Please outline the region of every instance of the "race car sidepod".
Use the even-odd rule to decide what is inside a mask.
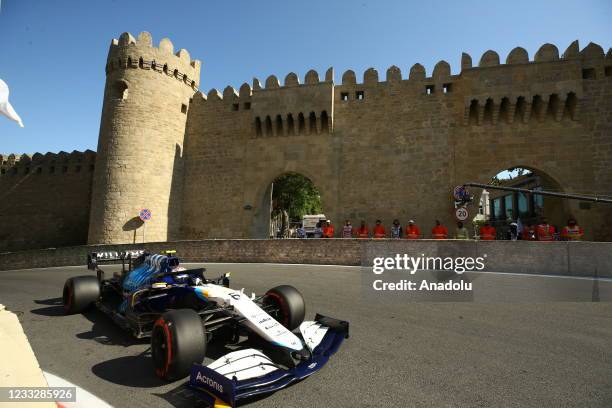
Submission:
[[[228,353],[207,366],[195,363],[193,364],[188,385],[193,389],[198,391],[216,407],[236,407],[237,402],[258,395],[275,392],[307,377],[321,369],[339,348],[344,340],[349,337],[349,323],[347,322],[317,314],[314,321],[303,322],[300,328],[304,344],[311,352],[309,358],[301,361],[292,368],[284,368],[275,363],[261,351],[253,349],[245,349]]]

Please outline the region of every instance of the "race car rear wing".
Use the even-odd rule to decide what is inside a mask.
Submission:
[[[145,254],[145,250],[134,249],[136,250],[116,251],[92,252],[87,255],[87,267],[91,270],[97,270],[98,265],[107,264],[114,264],[121,263],[123,271],[132,269],[133,265],[133,261],[140,257],[141,255]]]

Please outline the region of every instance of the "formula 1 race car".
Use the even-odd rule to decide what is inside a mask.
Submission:
[[[230,289],[229,272],[215,279],[206,279],[204,268],[188,269],[180,266],[173,250],[162,254],[148,254],[143,251],[120,252],[95,252],[88,255],[88,268],[97,272],[95,276],[80,276],[67,279],[63,291],[63,303],[66,314],[80,313],[92,305],[111,317],[121,327],[130,331],[137,337],[150,337],[152,359],[156,375],[170,381],[190,375],[189,386],[203,393],[216,406],[234,406],[238,401],[279,390],[294,382],[301,380],[321,369],[349,335],[349,323],[317,314],[314,321],[305,321],[305,304],[302,295],[294,287],[286,285],[274,287],[261,296],[247,296],[243,290]],[[236,348],[207,366],[202,365],[209,341],[217,339]],[[107,278],[99,265],[121,262],[121,272]],[[240,347],[241,343],[252,344],[248,347]]]

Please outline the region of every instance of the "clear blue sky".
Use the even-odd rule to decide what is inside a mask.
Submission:
[[[572,40],[579,39],[581,48],[593,40],[607,50],[612,44],[612,0],[554,1],[425,1],[314,0],[308,1],[225,1],[47,0],[0,0],[0,76],[11,88],[11,102],[24,121],[25,129],[0,116],[0,153],[24,153],[96,149],[105,76],[104,67],[110,41],[126,30],[136,36],[141,31],[151,31],[156,45],[166,35],[172,40],[176,49],[186,48],[193,57],[203,61],[201,88],[205,90],[231,85],[237,88],[255,76],[263,80],[273,73],[282,80],[288,72],[296,72],[302,80],[307,70],[314,68],[322,75],[329,66],[335,66],[336,81],[347,68],[355,70],[359,79],[368,67],[375,67],[383,79],[387,66],[398,65],[405,76],[416,61],[425,66],[429,76],[436,62],[443,59],[451,63],[452,73],[458,73],[461,51],[469,53],[476,64],[486,49],[497,50],[503,62],[509,50],[519,45],[527,49],[531,58],[542,43],[554,43],[562,53]]]

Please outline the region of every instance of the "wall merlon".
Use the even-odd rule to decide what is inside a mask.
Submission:
[[[426,72],[424,66],[418,63],[415,63],[411,68],[409,74],[409,80],[424,80],[426,77]]]
[[[152,47],[152,35],[148,32],[142,32],[138,35],[138,39],[137,42],[142,45]]]
[[[334,69],[335,68],[331,67],[329,68],[328,68],[325,74],[325,81],[328,82],[333,82],[334,80]]]
[[[280,83],[278,79],[275,75],[271,75],[266,79],[265,84],[265,89],[276,89],[280,87]]]
[[[242,99],[246,98],[250,98],[252,94],[252,90],[250,85],[246,82],[242,84],[239,89],[239,97]]]
[[[356,83],[356,76],[354,71],[352,70],[348,70],[343,73],[341,81],[343,85],[355,85]]]
[[[578,40],[575,40],[568,46],[562,56],[563,59],[569,59],[578,58],[580,57],[579,42]]]
[[[590,42],[580,53],[583,60],[600,59],[604,59],[604,51],[602,47],[596,43]]]
[[[402,79],[402,74],[400,68],[394,65],[390,67],[389,67],[386,72],[386,81],[389,82],[400,82]]]
[[[304,81],[306,85],[311,85],[320,83],[318,71],[310,69],[307,73],[306,73]]]
[[[299,81],[298,75],[290,71],[290,73],[286,75],[284,82],[284,86],[297,86],[300,84]]]
[[[223,94],[223,99],[227,101],[230,101],[238,98],[238,94],[236,90],[231,86],[228,86],[224,89]]]
[[[366,70],[363,75],[363,83],[366,84],[376,84],[379,82],[379,78],[378,71],[374,68],[371,67]]]
[[[254,77],[252,81],[253,83],[253,90],[261,90],[262,88],[260,81],[258,78]]]
[[[544,62],[555,61],[559,59],[559,52],[556,46],[552,44],[547,43],[542,45],[536,53],[534,57],[534,62]]]
[[[463,70],[472,68],[472,57],[468,54],[464,52],[463,51],[461,58],[461,68],[462,72]]]
[[[500,65],[500,59],[498,53],[492,50],[486,50],[481,57],[481,58],[479,62],[479,67],[491,67]]]
[[[135,39],[131,34],[132,33],[125,32],[120,35],[118,42],[119,47],[120,46],[124,46],[132,44],[136,44],[136,40]]]
[[[159,49],[166,52],[170,54],[174,54],[174,46],[171,40],[167,38],[162,38],[160,41],[159,45]]]
[[[207,98],[206,94],[201,91],[197,91],[199,92],[196,92],[193,98],[193,102],[197,103],[196,104],[203,101],[204,103],[207,99]]]
[[[506,59],[506,65],[517,64],[522,64],[529,63],[529,58],[527,50],[521,47],[515,47],[508,55]]]
[[[222,100],[223,98],[221,94],[217,89],[213,88],[208,92],[207,96],[207,100],[209,101]]]
[[[435,66],[432,74],[432,78],[437,82],[441,82],[449,80],[451,76],[451,68],[447,61],[442,60],[438,62]]]

